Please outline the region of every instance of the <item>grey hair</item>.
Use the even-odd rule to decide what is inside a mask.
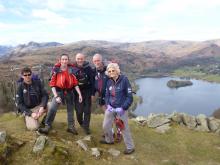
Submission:
[[[102,61],[102,56],[102,55],[98,53],[94,54],[93,58],[96,57],[97,57],[101,58]]]
[[[108,71],[111,67],[112,68],[115,69],[116,73],[120,75],[120,69],[118,64],[116,63],[110,63],[107,65],[106,74],[107,75],[109,76]]]

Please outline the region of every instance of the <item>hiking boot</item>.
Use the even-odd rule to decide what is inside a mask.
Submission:
[[[115,143],[114,142],[110,142],[110,143],[107,142],[103,139],[98,142],[102,144],[107,144],[111,145]]]
[[[87,135],[91,134],[91,132],[89,128],[85,127],[83,127],[84,131]]]
[[[40,125],[41,127],[45,126],[45,122],[46,118],[47,115],[45,115],[42,120]]]
[[[78,133],[75,128],[76,127],[70,127],[72,128],[68,128],[67,131],[68,132],[73,134],[74,135],[78,135]]]
[[[134,148],[132,149],[126,149],[124,150],[124,154],[129,155],[127,154],[131,154],[136,150]]]
[[[49,125],[45,125],[45,127],[44,128],[40,128],[39,127],[38,132],[45,134],[48,134],[51,128]]]

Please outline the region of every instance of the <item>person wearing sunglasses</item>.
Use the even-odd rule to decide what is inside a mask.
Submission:
[[[118,64],[116,63],[109,63],[107,67],[107,69],[106,73],[109,77],[110,78],[107,83],[106,88],[105,100],[106,106],[105,114],[103,124],[103,129],[105,134],[105,138],[101,140],[100,139],[100,143],[105,144],[114,144],[114,140],[112,134],[112,125],[116,117],[121,120],[121,125],[123,125],[122,134],[123,138],[126,148],[124,151],[124,154],[129,154],[134,153],[135,149],[133,141],[128,124],[128,109],[132,103],[133,101],[132,91],[130,83],[127,77],[121,74],[120,73],[120,69]]]
[[[32,76],[32,72],[30,68],[26,67],[21,70],[21,76],[23,81],[20,82],[18,86],[16,97],[17,106],[20,112],[25,115],[25,123],[28,130],[37,130],[39,126],[39,124],[38,120],[43,114],[47,112],[47,105],[49,96],[44,87],[40,79],[34,79]]]

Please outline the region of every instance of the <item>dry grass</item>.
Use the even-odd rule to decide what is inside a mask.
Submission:
[[[73,136],[65,131],[66,129],[66,111],[60,111],[57,115],[53,126],[54,132],[50,133],[49,136],[56,145],[67,149],[69,153],[69,157],[65,157],[58,155],[52,155],[44,150],[43,154],[35,155],[31,152],[36,138],[37,136],[35,132],[26,131],[23,123],[23,119],[10,114],[5,114],[0,117],[0,126],[1,130],[6,130],[8,135],[9,135],[13,138],[19,139],[26,142],[24,146],[10,156],[10,164],[78,164],[101,164],[118,164],[123,165],[144,164],[153,164],[151,165],[160,164],[180,164],[187,165],[196,164],[200,165],[211,164],[220,164],[220,142],[218,134],[195,132],[184,127],[173,125],[171,130],[166,134],[158,134],[151,128],[138,126],[134,121],[130,121],[130,126],[136,147],[136,152],[128,157],[122,154],[117,159],[110,156],[105,152],[98,161],[88,153],[90,152],[85,152],[78,148],[75,141],[85,136],[83,130],[77,125],[79,136]],[[106,150],[112,147],[121,151],[125,150],[123,142],[112,146],[101,145],[98,142],[102,133],[102,125],[103,115],[93,115],[91,123],[92,136],[94,137],[93,147],[97,147]]]

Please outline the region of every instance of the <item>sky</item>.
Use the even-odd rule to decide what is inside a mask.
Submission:
[[[70,43],[83,40],[103,40],[117,42],[136,42],[154,40],[181,40],[200,41],[216,39],[220,39],[220,0],[184,0],[180,1],[176,0],[0,0],[0,45],[11,45],[24,44],[31,41],[40,42],[51,42]]]

